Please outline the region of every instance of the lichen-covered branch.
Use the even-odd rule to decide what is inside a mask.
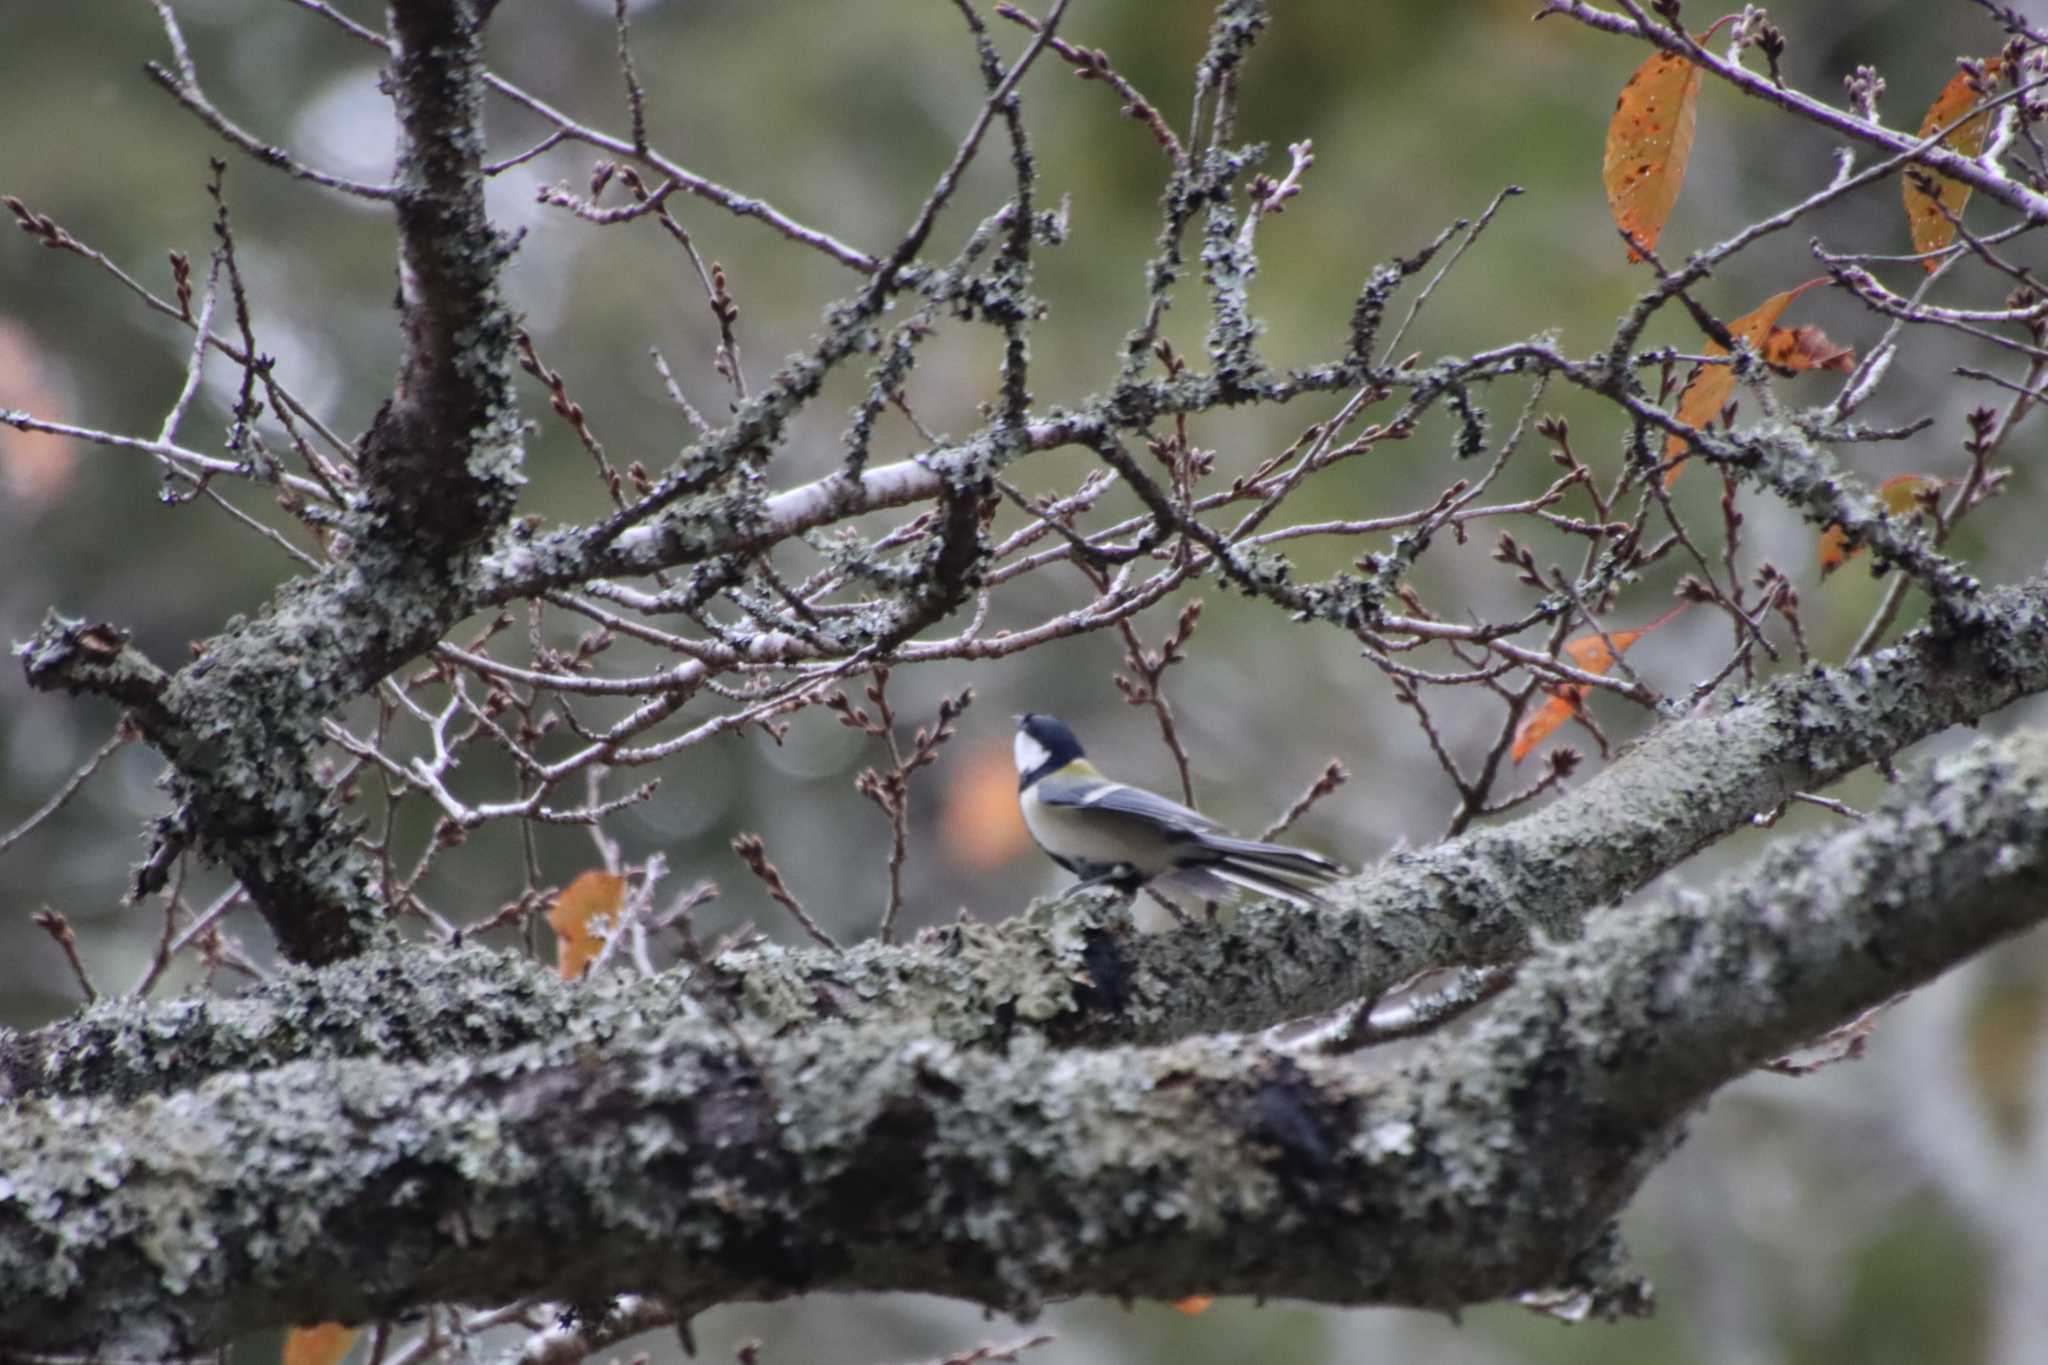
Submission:
[[[291,958],[325,962],[362,950],[385,911],[375,894],[376,868],[314,770],[323,719],[405,661],[424,652],[466,608],[472,546],[509,513],[520,477],[519,421],[509,382],[513,326],[495,285],[508,247],[483,214],[481,44],[484,10],[472,0],[406,0],[393,6],[393,91],[402,131],[396,193],[405,348],[397,387],[361,445],[361,489],[338,518],[347,551],[326,571],[285,586],[265,610],[207,641],[195,660],[165,679],[154,664],[135,663],[157,676],[145,706],[103,668],[37,666],[68,640],[91,642],[54,617],[22,651],[31,686],[99,693],[134,707],[145,736],[166,756],[174,809],[156,822],[157,847],[138,878],[137,892],[156,890],[174,851],[192,846],[229,864]]]
[[[1008,67],[968,12],[988,91],[929,196],[885,256],[829,251],[865,276],[854,294],[828,310],[817,342],[758,387],[741,381],[730,331],[737,309],[722,271],[706,277],[737,404],[659,474],[637,459],[609,475],[610,514],[587,525],[512,524],[521,438],[511,386],[513,331],[497,282],[512,242],[484,214],[483,97],[498,88],[553,124],[561,138],[613,145],[491,78],[482,64],[483,0],[399,0],[379,36],[311,0],[300,2],[384,49],[401,135],[395,177],[370,202],[389,205],[397,228],[402,339],[393,394],[311,505],[290,500],[330,561],[204,645],[199,658],[154,688],[141,729],[169,759],[172,802],[137,887],[149,891],[186,848],[227,862],[292,959],[325,963],[364,949],[391,901],[408,903],[383,845],[356,837],[342,801],[313,778],[321,745],[334,743],[407,795],[406,743],[343,730],[335,713],[428,652],[484,683],[476,705],[460,687],[443,712],[480,745],[502,747],[520,773],[516,799],[462,807],[456,824],[602,813],[547,802],[554,785],[595,768],[667,759],[710,735],[810,705],[826,669],[991,657],[1119,623],[1204,575],[1302,617],[1456,651],[1466,642],[1533,679],[1560,675],[1564,627],[1606,610],[1616,589],[1688,535],[1645,548],[1652,498],[1626,519],[1618,500],[1654,475],[1642,445],[1603,499],[1588,471],[1525,512],[1588,542],[1578,579],[1526,570],[1541,597],[1501,620],[1458,626],[1388,609],[1438,529],[1461,526],[1463,481],[1433,510],[1326,582],[1300,583],[1277,541],[1311,533],[1362,537],[1397,528],[1377,520],[1257,529],[1318,472],[1447,417],[1453,456],[1484,447],[1486,390],[1556,375],[1650,431],[1662,429],[1912,577],[1965,648],[2002,627],[1979,620],[1981,584],[1906,520],[1893,518],[1829,454],[1871,434],[1766,417],[1726,432],[1695,430],[1648,399],[1633,342],[1655,309],[1684,294],[1673,281],[1644,299],[1607,349],[1576,360],[1548,342],[1519,342],[1415,366],[1372,360],[1385,307],[1456,231],[1365,281],[1340,359],[1282,372],[1260,358],[1250,297],[1257,216],[1304,188],[1305,150],[1283,183],[1255,176],[1250,209],[1232,203],[1232,188],[1264,155],[1231,142],[1238,81],[1268,14],[1255,0],[1221,0],[1197,74],[1198,111],[1173,162],[1142,314],[1107,393],[1066,406],[1035,401],[1027,385],[1028,328],[1051,305],[1033,293],[1033,251],[1065,240],[1064,215],[1046,212],[1017,105],[1034,59],[1061,47],[1056,4]],[[634,677],[578,677],[582,663],[456,650],[444,637],[456,619],[516,602],[556,606],[679,655],[672,667]],[[981,428],[943,439],[923,432],[903,393],[917,350],[956,322],[1002,333],[1000,389]],[[1092,450],[1143,512],[1106,529],[1080,526],[1104,484],[998,543],[994,479],[1011,464],[1066,445]],[[1187,420],[1236,405],[1317,407],[1312,435],[1224,487],[1186,439]],[[814,407],[832,370],[877,355],[839,471],[779,489],[766,477],[797,416]],[[692,177],[649,147],[640,129],[626,148],[665,185],[618,165],[597,168],[587,195],[550,190],[549,199],[607,226],[654,215],[688,240],[664,199]],[[920,258],[997,118],[1009,128],[1014,190],[944,266]],[[980,634],[993,586],[1065,558],[1104,572],[1095,598],[1031,627]],[[1362,932],[1374,967],[1316,974],[1310,1000],[1383,984],[1394,967],[1451,946],[1432,926],[1417,934],[1348,921],[1332,959],[1355,962]],[[1212,321],[1207,373],[1157,343],[1177,284],[1186,230],[1200,216]],[[644,703],[563,751],[567,693],[601,687]],[[869,468],[877,416],[899,406],[928,442],[914,458]],[[759,684],[764,711],[716,710],[666,740],[642,738],[708,693],[731,700]],[[50,218],[17,203],[16,221],[46,246],[84,256],[141,286]],[[1755,810],[1731,800],[1662,851],[1678,857]],[[792,588],[773,558],[794,539],[829,561],[811,582]],[[1140,461],[1165,422],[1184,448],[1170,489]],[[516,690],[535,737],[522,745],[481,712]],[[864,513],[928,503],[933,507],[870,541],[851,522]],[[1477,917],[1471,940],[1520,943],[1524,919]],[[198,75],[166,10],[181,96],[196,99]],[[243,323],[244,407],[269,370]],[[1731,532],[1717,602],[1739,602],[1742,569]],[[1485,893],[1539,921],[1547,913],[1524,885]],[[93,670],[42,670],[37,684],[92,691]],[[688,570],[688,582],[651,594],[614,580]],[[1473,842],[1416,877],[1459,883]],[[916,638],[973,601],[976,615],[950,640]],[[240,476],[241,464],[179,460],[189,478]],[[1582,486],[1597,506],[1591,520],[1551,509]],[[1255,1017],[1287,994],[1277,979],[1240,1008]],[[176,306],[141,291],[159,309],[190,322],[189,267]],[[598,204],[614,182],[633,190],[626,211]],[[1464,248],[1458,248],[1412,304],[1411,321]],[[562,597],[564,591],[635,606],[636,615]],[[1465,802],[1486,810],[1498,762]],[[378,703],[409,714],[402,679]],[[1546,650],[1510,638],[1535,629],[1554,634]],[[557,374],[550,401],[580,413]],[[893,328],[886,315],[909,295],[919,301]],[[1339,434],[1391,399],[1383,420]],[[1176,981],[1161,997],[1205,999]],[[1064,545],[1028,550],[1056,526]]]
[[[998,925],[951,925],[909,945],[860,944],[841,954],[765,946],[643,980],[614,976],[567,988],[534,966],[478,949],[389,951],[326,973],[294,973],[244,999],[98,1005],[75,1020],[0,1038],[0,1096],[161,1093],[261,1062],[358,1057],[413,1061],[450,1048],[470,1056],[544,1038],[605,1038],[623,1013],[667,1017],[688,1013],[690,999],[715,994],[749,1024],[774,1033],[830,1021],[919,1026],[934,1038],[980,1047],[1034,1032],[1059,1045],[1164,1042],[1207,1030],[1255,1029],[1385,991],[1425,967],[1515,961],[1539,934],[1573,935],[1591,912],[1762,813],[1952,725],[1971,722],[2048,687],[2048,578],[1988,594],[1988,624],[1968,636],[1923,631],[1870,658],[1784,678],[1714,710],[1668,721],[1607,769],[1537,813],[1372,867],[1333,895],[1331,909],[1247,906],[1232,923],[1155,936],[1137,936],[1106,905],[1045,907]]]
[[[966,1049],[906,1026],[836,1027],[759,1040],[702,1019],[624,1032],[601,1054],[565,1037],[474,1062],[309,1061],[225,1077],[170,1098],[24,1101],[0,1125],[0,1292],[9,1346],[40,1351],[197,1352],[259,1326],[391,1316],[426,1302],[531,1293],[580,1302],[622,1291],[653,1291],[686,1308],[821,1289],[921,1289],[1024,1313],[1073,1292],[1165,1297],[1208,1291],[1443,1308],[1566,1283],[1589,1290],[1609,1312],[1634,1301],[1610,1265],[1609,1223],[1711,1091],[1749,1068],[2048,914],[2048,738],[2032,733],[1978,745],[1902,785],[1882,810],[1845,834],[1794,842],[1716,891],[1596,920],[1582,940],[1540,953],[1466,1034],[1432,1042],[1396,1070],[1279,1052],[1242,1038],[1096,1051]]]
[[[1899,786],[1883,810],[1839,835],[1790,843],[1709,895],[1678,894],[1622,915],[1603,909],[1747,822],[1955,725],[2048,690],[2048,575],[1991,588],[1955,556],[1949,532],[2005,479],[1990,457],[2040,393],[2032,364],[1967,420],[1970,474],[1947,501],[1889,508],[1836,453],[1916,434],[1926,422],[1878,430],[1850,422],[1852,392],[1794,416],[1691,289],[1749,244],[1868,183],[1888,164],[1751,224],[1647,293],[1603,347],[1569,355],[1550,338],[1396,362],[1409,326],[1506,197],[1505,191],[1382,335],[1396,295],[1466,224],[1368,274],[1347,320],[1323,320],[1334,357],[1291,369],[1253,306],[1264,221],[1289,198],[1313,202],[1306,141],[1278,183],[1236,142],[1236,104],[1266,0],[1219,0],[1179,134],[1109,63],[1024,14],[1029,37],[1008,64],[972,5],[962,3],[986,92],[908,227],[880,253],[848,246],[694,174],[652,146],[619,8],[631,140],[610,139],[491,76],[481,44],[495,0],[394,0],[375,35],[318,0],[297,0],[388,53],[399,158],[389,186],[317,174],[228,123],[161,5],[177,70],[160,78],[231,145],[390,212],[400,295],[393,387],[361,440],[313,457],[251,322],[223,207],[218,266],[239,340],[207,346],[214,290],[194,317],[189,260],[161,300],[51,217],[10,199],[17,225],[45,247],[92,263],[198,334],[179,393],[156,440],[1,413],[24,428],[144,453],[203,491],[207,479],[267,484],[306,542],[287,546],[308,570],[176,669],[150,661],[119,628],[55,615],[18,650],[31,685],[111,699],[168,762],[166,814],[138,889],[161,887],[189,852],[223,861],[290,961],[243,998],[104,1001],[32,1032],[0,1033],[0,1352],[135,1356],[211,1349],[288,1321],[387,1322],[432,1304],[536,1296],[595,1306],[617,1294],[655,1294],[683,1316],[712,1304],[815,1290],[914,1289],[1021,1312],[1078,1293],[1164,1297],[1204,1292],[1445,1308],[1560,1285],[1606,1313],[1640,1304],[1618,1267],[1612,1221],[1715,1088],[2048,913],[2048,739],[2037,732],[1979,746]],[[1039,904],[999,924],[963,918],[843,950],[704,947],[679,900],[680,963],[659,972],[641,938],[594,977],[563,983],[525,958],[462,944],[475,929],[531,919],[553,891],[532,823],[598,823],[621,798],[606,777],[816,704],[847,676],[937,660],[990,660],[1119,624],[1207,579],[1365,646],[1454,780],[1460,830],[1542,793],[1549,805],[1362,871],[1324,906],[1247,905],[1235,918],[1141,936],[1112,896]],[[482,187],[496,171],[578,141],[622,156],[541,197],[594,232],[659,227],[689,253],[718,332],[712,366],[732,395],[708,422],[661,364],[692,435],[675,457],[598,444],[570,374],[530,367],[595,459],[602,514],[548,525],[552,503],[517,519],[522,435],[500,273],[515,241],[491,224]],[[1170,152],[1153,260],[1114,372],[1092,397],[1034,395],[1031,333],[1056,302],[1039,296],[1034,254],[1067,241],[1026,138],[1021,103],[1048,51],[1108,81]],[[1789,574],[1741,544],[1737,488],[1804,517],[1925,592],[1931,624],[1887,651],[1811,667]],[[742,372],[748,279],[707,264],[684,221],[707,205],[755,218],[859,273],[804,351],[771,376]],[[1656,710],[1657,726],[1573,790],[1552,774],[1504,796],[1495,778],[1532,707],[1605,688]],[[1794,95],[1774,96],[1633,1],[1624,19],[1566,0],[1547,8],[1694,58],[1721,79],[1892,155],[1953,173],[2040,221],[2041,195],[1972,160]],[[1735,651],[1703,663],[1683,704],[1621,659],[1623,593],[1681,564],[1680,596],[1726,614]],[[1726,350],[1756,411],[1706,422],[1667,411],[1677,352],[1637,353],[1658,310],[1680,302]],[[426,904],[434,858],[464,833],[520,822],[523,883],[494,918]],[[978,417],[935,435],[914,408],[919,357],[986,330],[1002,356]],[[1463,966],[1476,984],[1424,999],[1417,1042],[1397,1063],[1361,1046],[1370,1028],[1264,1034],[1273,1025],[1338,1008],[1360,1023],[1417,971]],[[1514,581],[1486,620],[1438,598],[1421,558],[1479,517],[1514,517],[1492,561]],[[1333,487],[1324,472],[1407,441],[1438,490],[1347,518],[1286,516]],[[215,351],[243,369],[226,459],[169,444]],[[998,120],[1010,136],[1003,202],[988,203],[951,260],[926,259]],[[1672,435],[1728,478],[1718,524],[1674,505],[1658,453]],[[836,469],[788,447],[814,426],[839,369],[866,365]],[[1420,691],[1457,687],[1499,738],[1471,776]],[[482,101],[497,89],[551,130],[531,151],[486,163]],[[1261,408],[1308,424],[1286,448],[1205,450],[1229,408]],[[1995,317],[1887,295],[1883,306],[1923,324],[2044,328],[2031,283]],[[1197,252],[1208,312],[1206,355],[1182,357],[1161,329]],[[636,934],[650,925],[663,856],[625,867],[619,842],[597,832]],[[1563,415],[1542,411],[1556,393],[1628,426],[1632,436],[1604,454],[1573,451]],[[317,479],[286,477],[258,425],[264,396]],[[409,868],[393,855],[409,800],[443,821]],[[143,994],[207,919],[165,907],[166,929]],[[1049,451],[1082,451],[1080,481],[1048,493],[1036,482]],[[903,862],[907,790],[890,802],[892,924]],[[509,772],[513,795],[482,799],[449,778]],[[418,913],[425,941],[399,945],[390,920]],[[975,910],[992,920],[1019,897],[994,887]],[[1383,842],[1365,829],[1334,850],[1355,857]],[[1540,437],[1564,473],[1526,469]],[[1599,640],[1614,676],[1571,647]]]
[[[404,348],[394,394],[362,442],[371,516],[388,520],[386,552],[410,536],[430,563],[490,532],[510,513],[520,482],[520,428],[511,382],[515,324],[499,293],[498,277],[512,244],[487,221],[484,202],[483,29],[491,5],[473,0],[400,0],[389,7],[392,63],[389,83],[402,132],[395,199]]]

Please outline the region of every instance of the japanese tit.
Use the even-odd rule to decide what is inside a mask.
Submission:
[[[1240,838],[1194,810],[1153,793],[1107,779],[1085,759],[1082,747],[1066,724],[1045,713],[1020,714],[1014,745],[1022,815],[1033,838],[1054,861],[1083,879],[1081,886],[1106,884],[1130,894],[1147,883],[1217,901],[1243,889],[1301,906],[1323,903],[1308,886],[1341,877],[1344,867],[1319,855],[1290,847]]]

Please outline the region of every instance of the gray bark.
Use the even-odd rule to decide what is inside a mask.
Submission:
[[[207,999],[141,1006],[105,1001],[71,1022],[0,1039],[0,1096],[161,1093],[221,1072],[297,1059],[372,1057],[411,1062],[453,1047],[478,1054],[566,1034],[599,1039],[610,1011],[631,1006],[671,1015],[693,996],[719,998],[765,1028],[785,1030],[826,1022],[918,1025],[947,1042],[990,1045],[1026,1027],[1061,1045],[1165,1042],[1202,1031],[1254,1030],[1383,991],[1427,967],[1512,962],[1540,935],[1571,936],[1588,914],[1788,798],[2048,686],[2048,578],[1986,595],[1987,625],[1961,636],[1924,631],[1868,659],[1784,678],[1706,713],[1666,722],[1588,782],[1526,818],[1394,859],[1345,885],[1325,910],[1261,904],[1199,934],[1131,937],[1104,906],[1047,908],[998,925],[958,924],[914,946],[861,945],[848,952],[773,948],[725,955],[698,977],[684,967],[649,982],[612,977],[571,989],[535,967],[482,950],[383,949],[323,972],[296,972],[242,1000]]]
[[[1556,1286],[1619,1313],[1643,1296],[1620,1269],[1611,1220],[1716,1087],[2048,914],[2048,737],[1986,741],[1901,785],[1881,813],[1836,835],[1790,842],[1744,877],[1623,913],[1593,913],[1753,817],[1920,739],[2048,688],[2048,578],[1988,592],[1787,432],[1690,433],[1698,451],[1853,535],[1935,597],[1934,627],[1871,659],[1807,671],[1662,726],[1595,778],[1530,817],[1390,861],[1338,889],[1328,909],[1249,908],[1233,923],[1144,938],[1100,900],[839,954],[763,948],[653,979],[562,984],[530,964],[482,951],[392,945],[372,866],[312,765],[324,720],[474,611],[604,575],[693,567],[715,586],[722,562],[857,512],[935,501],[946,529],[920,571],[860,641],[827,644],[880,657],[962,602],[984,565],[979,516],[993,473],[1019,454],[1066,444],[1094,448],[1206,569],[1303,617],[1367,624],[1405,567],[1389,554],[1364,574],[1309,586],[1199,524],[1122,449],[1160,417],[1383,384],[1412,422],[1453,387],[1534,367],[1670,425],[1612,373],[1533,343],[1411,371],[1370,368],[1380,308],[1405,269],[1367,283],[1346,360],[1276,377],[1256,359],[1243,260],[1212,262],[1214,372],[1147,381],[1136,362],[1107,398],[1030,418],[1020,318],[1008,313],[1003,417],[960,443],[769,495],[742,471],[846,358],[867,354],[875,320],[916,264],[916,233],[799,357],[637,501],[597,524],[538,534],[509,523],[521,452],[498,270],[508,247],[483,216],[480,33],[488,3],[409,0],[391,6],[391,80],[404,137],[394,200],[401,263],[402,381],[366,437],[334,564],[227,629],[176,674],[145,660],[116,627],[53,618],[21,651],[32,685],[117,699],[170,764],[173,803],[143,881],[190,845],[226,860],[300,967],[247,998],[104,1005],[0,1044],[0,1347],[69,1354],[198,1352],[269,1325],[388,1317],[431,1302],[535,1294],[576,1304],[650,1291],[682,1308],[825,1289],[920,1289],[1025,1313],[1060,1295],[1242,1293],[1439,1308]],[[1424,967],[1513,963],[1518,980],[1464,1026],[1425,1042],[1399,1064],[1280,1048],[1248,1032],[1386,990]],[[1161,306],[1197,203],[1230,201],[1229,174],[1176,177],[1153,302]],[[1224,0],[1205,72],[1222,80],[1264,19],[1258,4]],[[1010,222],[1008,310],[1028,292],[1029,214]],[[808,643],[764,631],[746,658],[801,663]]]
[[[224,1073],[172,1094],[21,1100],[0,1129],[0,1292],[8,1344],[41,1351],[197,1351],[263,1325],[386,1316],[432,1301],[533,1293],[578,1303],[629,1290],[658,1292],[684,1308],[822,1289],[920,1289],[1027,1314],[1049,1298],[1085,1292],[1169,1297],[1201,1291],[1442,1307],[1555,1284],[1578,1289],[1613,1311],[1640,1294],[1612,1265],[1611,1219],[1715,1087],[2048,914],[2048,737],[2030,732],[1974,746],[1901,784],[1880,812],[1840,834],[1791,842],[1718,890],[1590,919],[1583,938],[1539,949],[1485,1014],[1389,1069],[1355,1057],[1294,1056],[1239,1036],[1101,1049],[1060,1048],[1025,1030],[1000,1049],[941,1039],[914,1020],[785,1032],[658,1015],[619,993],[589,1007],[610,1035],[600,1050],[581,1029],[494,1054],[405,1061],[356,1054]]]

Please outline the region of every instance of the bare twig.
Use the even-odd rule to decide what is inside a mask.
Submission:
[[[1117,623],[1125,645],[1125,661],[1135,677],[1119,673],[1111,679],[1129,706],[1150,706],[1158,722],[1161,734],[1175,762],[1184,801],[1192,808],[1196,802],[1189,755],[1179,735],[1172,708],[1163,694],[1164,672],[1188,657],[1185,651],[1203,607],[1202,599],[1194,598],[1185,603],[1173,627],[1157,651],[1146,651],[1129,619]],[[1099,593],[1108,589],[1107,577],[1085,564],[1082,570],[1096,580]]]
[[[764,841],[756,834],[742,834],[732,841],[733,848],[775,901],[786,909],[812,939],[822,946],[841,951],[839,943],[813,919],[790,892],[779,871],[766,857]]]
[[[907,753],[895,736],[895,715],[886,696],[890,669],[878,666],[864,694],[876,710],[873,716],[838,692],[824,702],[839,718],[841,724],[884,741],[892,760],[886,773],[872,767],[861,771],[855,782],[856,789],[875,803],[891,824],[891,846],[888,859],[889,897],[878,928],[879,942],[891,943],[903,903],[902,873],[907,853],[909,817],[909,780],[917,770],[936,762],[938,748],[954,735],[957,721],[974,699],[972,688],[942,699],[932,728],[918,727]]]
[[[0,838],[0,855],[64,807],[112,754],[140,735],[132,723],[124,717],[116,726],[109,738],[76,770],[71,774],[57,791],[21,823]]]
[[[31,920],[49,934],[62,951],[85,1000],[90,1002],[98,999],[98,994],[78,954],[75,935],[67,919],[59,913],[46,907],[34,913]]]
[[[1312,1033],[1302,1042],[1324,1053],[1341,1054],[1429,1033],[1503,992],[1515,980],[1516,968],[1512,965],[1456,969],[1447,983],[1427,991],[1408,990],[1389,992],[1398,998],[1390,1005],[1376,999],[1363,1002],[1345,1014],[1333,1028]]]
[[[1267,827],[1259,837],[1263,841],[1272,841],[1303,817],[1314,805],[1346,782],[1350,775],[1339,760],[1332,758],[1318,776],[1278,819]]]

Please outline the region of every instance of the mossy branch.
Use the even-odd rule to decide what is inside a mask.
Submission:
[[[0,1336],[17,1351],[193,1354],[251,1330],[294,1322],[386,1318],[431,1302],[529,1293],[578,1303],[621,1292],[653,1292],[686,1309],[828,1289],[937,1291],[1028,1316],[1049,1300],[1082,1292],[1170,1298],[1202,1291],[1442,1308],[1559,1286],[1586,1291],[1608,1312],[1640,1306],[1640,1288],[1614,1268],[1610,1221],[1673,1144],[1687,1115],[1720,1085],[2048,914],[2048,736],[2028,733],[1974,747],[1901,784],[1888,804],[1845,833],[1793,842],[1715,891],[1595,920],[1581,940],[1539,952],[1472,1027],[1385,1072],[1239,1037],[1088,1051],[967,1047],[900,1023],[829,1027],[764,1039],[700,1018],[622,1027],[601,1052],[566,1034],[482,1059],[310,1061],[222,1076],[172,1098],[25,1101],[0,1126]]]

